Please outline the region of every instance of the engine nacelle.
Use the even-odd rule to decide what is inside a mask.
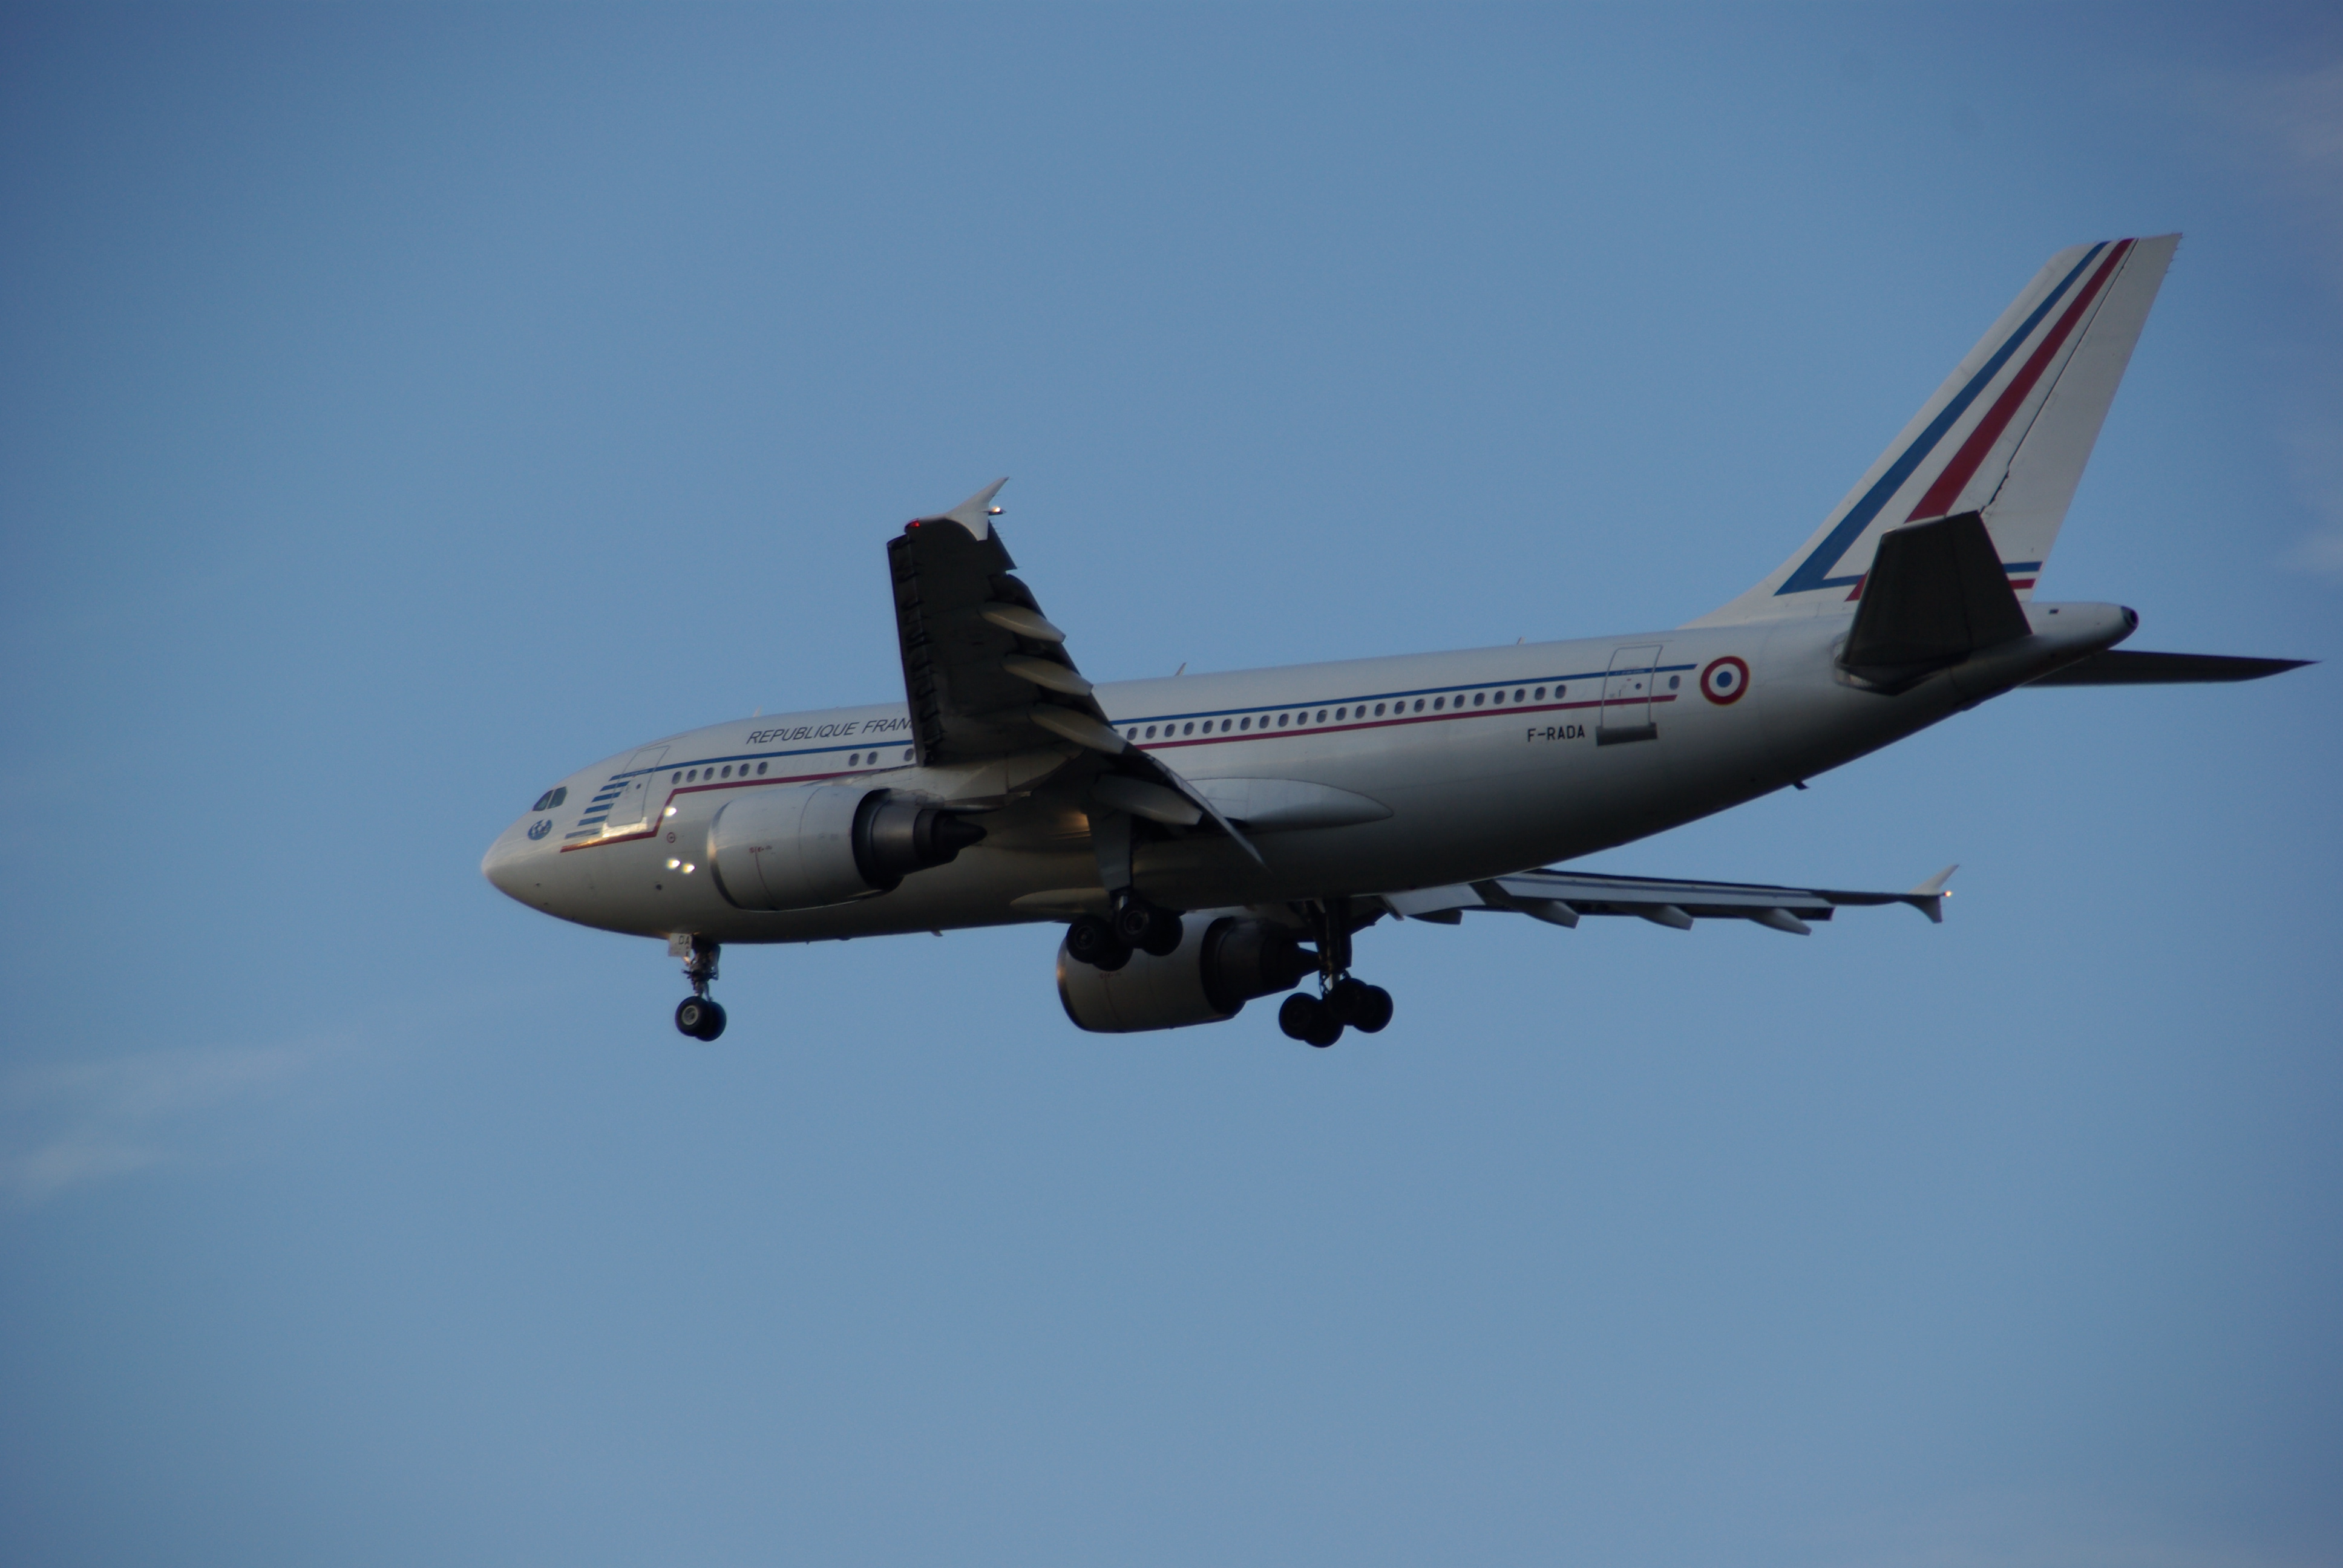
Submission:
[[[1135,1032],[1224,1020],[1235,1015],[1248,1000],[1287,990],[1317,968],[1317,957],[1300,947],[1291,933],[1267,921],[1237,913],[1205,911],[1185,915],[1182,941],[1171,954],[1160,958],[1135,951],[1122,968],[1108,972],[1071,958],[1061,941],[1057,962],[1058,989],[1067,1015],[1079,1028],[1094,1032]]]
[[[719,892],[738,909],[770,911],[793,910],[839,903],[892,890],[910,872],[950,862],[960,850],[983,839],[985,829],[946,810],[890,790],[836,785],[804,785],[753,790],[725,804],[709,825],[706,859]]]

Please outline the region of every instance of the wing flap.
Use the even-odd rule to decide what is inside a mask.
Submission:
[[[1469,884],[1380,894],[1384,908],[1404,918],[1453,923],[1468,910],[1489,910],[1523,914],[1567,928],[1584,916],[1632,916],[1682,930],[1703,919],[1741,919],[1792,934],[1807,934],[1808,922],[1830,920],[1838,908],[1904,903],[1939,921],[1945,884],[1954,869],[1907,892],[1879,892],[1619,876],[1535,869]]]
[[[945,513],[912,521],[888,546],[902,668],[917,761],[923,769],[986,771],[984,765],[1072,743],[1083,749],[1063,773],[1069,786],[1084,791],[1101,774],[1124,778],[1178,796],[1258,861],[1260,853],[1213,803],[1167,766],[1132,747],[1112,725],[1065,648],[1065,633],[1047,618],[991,523],[1001,479]],[[1180,813],[1155,799],[1148,819],[1176,825]]]
[[[990,503],[1001,480],[946,514],[910,522],[888,548],[907,699],[919,764],[937,768],[1037,749],[1064,738],[1100,749],[1111,731],[1104,715],[1026,586],[1012,575],[1015,563],[990,523]],[[1067,723],[1051,724],[1049,709],[1064,709]]]

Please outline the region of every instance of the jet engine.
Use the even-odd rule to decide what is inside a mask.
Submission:
[[[1161,958],[1138,950],[1122,967],[1108,972],[1071,958],[1061,941],[1057,961],[1058,988],[1067,1015],[1079,1028],[1094,1032],[1133,1032],[1220,1021],[1234,1016],[1248,1000],[1287,990],[1319,966],[1316,955],[1300,947],[1291,933],[1265,920],[1239,914],[1203,912],[1186,915],[1182,944]]]
[[[944,864],[985,837],[985,829],[949,811],[894,791],[840,785],[803,785],[753,790],[724,805],[709,825],[706,860],[719,893],[738,909],[771,911],[793,910],[839,903],[892,890],[910,872]]]

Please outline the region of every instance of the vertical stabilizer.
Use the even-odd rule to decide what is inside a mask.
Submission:
[[[2179,237],[2169,236],[2075,246],[2052,257],[1802,548],[1756,586],[1691,626],[1720,625],[1838,611],[1857,596],[1882,533],[1910,522],[1979,511],[2014,590],[2027,598],[2047,557]]]

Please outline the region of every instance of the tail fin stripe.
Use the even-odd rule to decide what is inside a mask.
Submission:
[[[2087,286],[2071,304],[2052,332],[2047,335],[1907,517],[1906,521],[1946,515],[1973,477],[2057,353],[2100,295],[2135,242],[2127,238],[2117,244]]]
[[[2081,276],[2109,247],[2103,242],[2093,246],[1956,395],[1775,593],[1778,596],[1855,584],[1859,576],[1828,577],[1828,572],[1863,534],[1885,502],[1896,493]]]

